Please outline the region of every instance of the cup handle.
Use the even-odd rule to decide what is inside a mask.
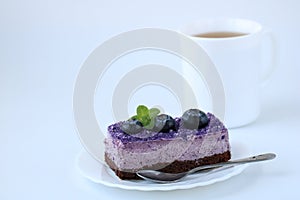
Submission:
[[[270,44],[269,47],[271,51],[270,52],[270,60],[268,64],[269,65],[264,66],[264,69],[261,75],[261,83],[263,86],[266,85],[273,72],[274,72],[277,67],[277,47],[276,40],[273,34],[270,29],[266,29],[264,30],[263,31],[263,37],[261,38],[265,39],[266,38],[270,40]]]

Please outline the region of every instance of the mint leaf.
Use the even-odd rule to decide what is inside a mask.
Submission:
[[[156,108],[151,108],[149,111],[150,123],[146,126],[144,127],[147,129],[153,129],[155,122],[155,118],[160,112],[160,110]]]
[[[144,125],[142,126],[147,126],[151,121],[151,117],[150,119],[149,115],[145,116],[141,116],[143,117],[139,118],[139,121],[142,121],[140,122]]]
[[[151,108],[149,111],[150,118],[155,118],[160,112],[161,111],[157,108]]]
[[[131,118],[131,119],[135,119],[141,122],[146,129],[152,129],[154,126],[155,121],[155,117],[160,113],[160,110],[156,108],[153,108],[149,109],[144,105],[139,105],[136,110],[137,114],[132,117]]]
[[[140,115],[140,117],[144,116],[148,116],[149,115],[149,111],[147,107],[143,105],[139,105],[137,108],[137,116],[139,117]]]
[[[143,125],[144,126],[148,125],[150,123],[151,119],[149,115],[149,111],[147,107],[143,105],[139,105],[137,108],[137,118]]]
[[[153,129],[154,125],[154,121],[155,123],[154,118],[151,118],[150,123],[147,125],[143,127],[150,130]]]

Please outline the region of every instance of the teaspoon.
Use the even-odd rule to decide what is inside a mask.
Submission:
[[[256,162],[274,159],[277,156],[273,153],[265,153],[267,154],[263,154],[249,157],[241,159],[230,161],[219,163],[209,165],[205,165],[197,167],[189,171],[180,173],[167,173],[154,170],[141,170],[136,172],[137,175],[142,178],[146,180],[158,183],[169,183],[176,182],[182,179],[188,175],[196,172],[201,173],[213,172],[215,169],[220,168],[224,166],[230,167],[243,164]],[[218,171],[220,170],[215,170]]]

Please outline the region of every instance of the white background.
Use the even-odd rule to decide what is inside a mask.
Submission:
[[[300,33],[299,18],[300,4],[295,0],[276,1],[268,0],[229,0],[225,1],[209,0],[161,1],[157,0],[147,1],[122,1],[70,0],[34,1],[0,0],[0,199],[145,199],[200,199],[300,199],[300,194],[298,186],[300,179],[299,165],[300,117],[300,71],[299,60]],[[256,122],[248,126],[230,131],[231,139],[245,144],[251,153],[274,152],[278,153],[278,158],[271,162],[250,167],[240,175],[224,182],[205,187],[169,192],[142,192],[114,189],[92,183],[81,176],[75,165],[76,156],[83,149],[76,134],[72,110],[72,95],[74,82],[81,65],[92,50],[113,35],[136,28],[147,27],[155,27],[176,29],[183,24],[204,17],[221,17],[249,18],[258,21],[272,29],[278,41],[278,67],[267,86],[262,89],[262,113]]]

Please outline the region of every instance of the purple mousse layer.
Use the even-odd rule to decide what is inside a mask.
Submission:
[[[198,135],[203,135],[208,133],[217,131],[226,132],[227,130],[223,123],[212,114],[211,113],[207,113],[207,115],[209,119],[209,124],[205,127],[196,131],[184,128],[181,122],[181,118],[175,118],[176,126],[177,130],[181,130],[179,131],[174,131],[172,130],[168,133],[159,133],[144,129],[143,131],[139,133],[134,135],[130,135],[123,132],[120,127],[121,127],[122,123],[124,123],[123,121],[113,124],[108,127],[108,131],[110,135],[113,139],[117,139],[124,143],[142,141],[168,140],[177,137],[182,137],[184,138],[191,134]]]
[[[138,134],[134,135],[129,135],[123,132],[120,127],[123,122],[116,123],[108,127],[108,135],[105,141],[105,151],[107,158],[111,160],[114,164],[113,168],[117,170],[129,172],[134,172],[140,169],[161,169],[165,167],[169,164],[175,161],[192,161],[230,151],[228,132],[224,125],[212,114],[208,113],[209,123],[206,127],[199,130],[192,130],[184,128],[180,118],[175,118],[176,122],[177,130],[166,133],[158,133],[145,130]]]

